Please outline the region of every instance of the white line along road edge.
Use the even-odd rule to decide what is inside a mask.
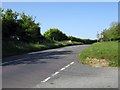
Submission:
[[[46,82],[53,77],[58,74],[62,71],[69,67],[71,65],[75,63],[73,62],[71,62],[71,63],[65,66],[58,71],[53,74],[49,77],[48,77],[42,81],[41,82],[45,83]],[[36,88],[39,88],[40,86],[40,84],[36,85]]]
[[[2,63],[0,64],[3,65],[8,64],[14,62],[21,61],[27,59],[29,59],[29,57],[24,58],[18,59],[15,60]]]

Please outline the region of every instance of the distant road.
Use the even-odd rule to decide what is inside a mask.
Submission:
[[[3,75],[2,81],[3,85],[3,88],[117,88],[118,86],[118,72],[117,68],[94,68],[90,66],[79,63],[79,59],[78,54],[85,48],[90,45],[78,45],[76,46],[71,46],[55,49],[33,52],[26,54],[3,59],[3,65],[2,69]]]

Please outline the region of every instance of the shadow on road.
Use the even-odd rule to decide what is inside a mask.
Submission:
[[[3,59],[3,61],[7,61],[10,63],[6,63],[1,66],[4,66],[12,65],[25,64],[38,64],[42,63],[40,64],[47,63],[49,59],[50,60],[56,59],[56,60],[61,58],[62,59],[64,55],[73,54],[73,51],[50,51],[48,52],[42,52],[27,54],[22,56],[21,55],[19,59],[19,55],[17,58],[17,56],[13,57],[11,57]],[[18,60],[20,61],[17,61]],[[11,62],[12,61],[14,62]]]

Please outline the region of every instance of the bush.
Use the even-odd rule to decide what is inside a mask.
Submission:
[[[92,45],[88,47],[83,51],[80,53],[80,58],[83,63],[86,63],[87,60],[85,59],[89,58],[96,59],[94,58],[99,59],[101,59],[99,60],[104,59],[108,61],[110,66],[117,66],[119,64],[120,67],[120,59],[117,57],[119,56],[118,53],[118,42],[116,41],[112,41],[110,42],[101,42],[95,43]],[[89,64],[88,62],[87,64]]]
[[[106,41],[113,41],[120,40],[120,25],[119,27],[120,23],[112,23],[110,28],[103,30],[102,35],[103,33],[103,40]]]
[[[53,28],[44,33],[44,36],[48,39],[52,40],[59,41],[67,40],[68,38],[63,32],[56,28]]]

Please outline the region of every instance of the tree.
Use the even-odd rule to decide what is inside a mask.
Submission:
[[[103,39],[104,41],[115,40],[120,40],[120,37],[119,30],[120,32],[119,27],[119,23],[112,23],[110,28],[103,30],[102,35],[103,33]]]
[[[58,41],[67,40],[68,38],[63,32],[56,28],[51,28],[51,29],[45,32],[44,35],[47,39],[54,40]]]
[[[6,38],[10,38],[11,36],[15,36],[17,27],[17,21],[16,23],[18,14],[17,12],[13,12],[11,9],[7,9],[5,12],[5,15],[2,10],[2,34],[3,32],[2,36],[3,34],[3,39]]]
[[[16,40],[31,42],[38,42],[40,39],[41,33],[40,35],[40,30],[39,23],[37,23],[35,22],[35,18],[31,17],[33,16],[25,15],[25,13],[24,12],[20,14],[16,12],[14,12],[10,9],[8,9],[5,11],[1,9],[0,8],[0,12],[2,12],[2,19],[1,17],[2,21],[2,31],[3,39],[6,40],[10,40],[8,39],[12,40]],[[19,15],[19,20],[18,18]]]
[[[40,30],[39,23],[35,23],[35,21],[32,16],[29,16],[25,15],[24,11],[21,15],[20,13],[20,19],[18,21],[19,26],[17,30],[17,33],[21,40],[26,41],[34,42],[39,41],[39,38],[41,34],[40,35]]]
[[[83,40],[79,38],[71,36],[68,36],[68,37],[71,41],[82,42],[83,42]]]

